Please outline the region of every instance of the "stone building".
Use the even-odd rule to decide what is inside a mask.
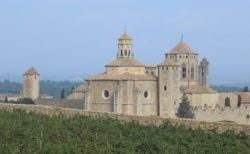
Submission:
[[[39,89],[40,85],[39,86],[40,82],[40,76],[37,71],[36,71],[34,67],[32,67],[26,71],[23,76],[23,97],[26,98],[30,98],[34,100],[38,98],[39,98],[40,93]]]
[[[125,32],[118,40],[118,47],[117,58],[106,66],[106,72],[90,77],[67,98],[70,99],[79,99],[84,101],[85,107],[86,110],[123,113],[135,115],[152,115],[166,117],[175,117],[175,114],[180,102],[181,94],[182,90],[187,90],[192,91],[194,86],[204,89],[209,91],[208,73],[209,63],[205,59],[199,63],[198,58],[198,53],[194,52],[182,39],[170,52],[166,54],[165,58],[162,63],[153,65],[146,66],[134,58],[133,45],[132,38]],[[194,102],[192,105],[202,105],[213,106],[214,102],[210,101],[206,101],[206,103],[199,103]],[[210,94],[214,96],[214,92],[209,93],[205,93],[204,99],[210,98]]]

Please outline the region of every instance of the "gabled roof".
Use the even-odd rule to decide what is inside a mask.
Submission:
[[[213,94],[217,93],[217,92],[210,88],[203,86],[191,86],[186,90],[185,89],[184,93],[189,94]]]
[[[113,74],[101,73],[103,74],[99,74],[89,78],[86,80],[108,80],[106,81],[111,80],[111,81],[114,80],[123,80],[127,81],[125,80],[140,81],[156,81],[157,79],[154,75],[148,74],[132,74],[128,73],[118,74]]]
[[[119,39],[120,40],[132,40],[132,39],[125,31]]]
[[[198,54],[196,53],[182,40],[168,53],[171,54]]]
[[[118,58],[107,65],[106,66],[121,67],[144,67],[144,64],[141,63],[135,59],[131,57],[127,57],[129,58]]]
[[[24,74],[25,75],[39,75],[35,68],[33,66],[27,70]]]

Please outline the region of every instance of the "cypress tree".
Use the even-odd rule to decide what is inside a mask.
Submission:
[[[65,92],[64,87],[61,91],[61,99],[64,99],[65,97]]]
[[[238,95],[238,98],[237,107],[240,107],[241,106],[241,102],[242,98],[241,95]]]
[[[194,117],[194,113],[193,113],[191,108],[190,103],[188,100],[188,99],[185,94],[183,94],[181,103],[180,104],[180,105],[176,114],[179,118],[188,118],[192,119]]]

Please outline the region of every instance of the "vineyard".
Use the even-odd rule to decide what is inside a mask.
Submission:
[[[186,128],[183,126],[173,126],[168,123],[166,123],[158,127],[151,125],[145,126],[134,122],[122,123],[115,119],[94,118],[85,116],[75,116],[71,118],[67,118],[61,115],[52,117],[40,114],[32,113],[27,113],[20,110],[11,111],[0,110],[0,153],[250,153],[250,136],[243,133],[235,134],[232,132],[226,132],[219,135],[215,130],[207,132],[200,130],[193,130]]]

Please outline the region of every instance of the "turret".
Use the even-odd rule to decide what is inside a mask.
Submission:
[[[208,63],[207,59],[204,58],[200,63],[199,68],[199,84],[202,86],[209,87],[209,78],[208,80],[209,74],[209,61]]]
[[[24,80],[23,78],[23,97],[26,98],[30,98],[34,100],[38,98],[39,98],[40,93],[39,90],[40,75],[37,72],[34,67],[32,67],[26,71],[23,76]]]

